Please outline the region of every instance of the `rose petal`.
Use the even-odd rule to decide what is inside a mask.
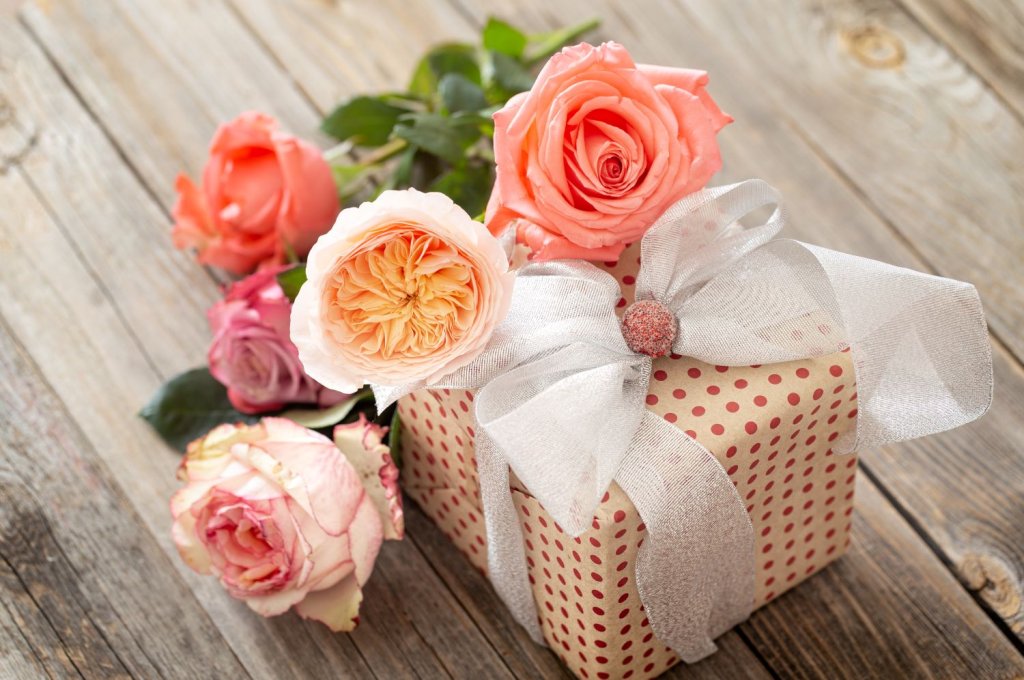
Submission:
[[[195,519],[190,512],[178,513],[172,527],[172,539],[182,559],[191,569],[201,574],[209,574],[211,570],[210,557],[205,547],[197,538],[195,531]]]
[[[380,516],[372,504],[368,501],[361,504],[354,520],[348,530],[351,554],[354,565],[355,574],[360,584],[365,584],[369,579],[383,540],[383,526]]]
[[[309,593],[304,599],[295,606],[295,612],[304,618],[316,620],[326,624],[333,632],[351,632],[358,623],[358,613],[362,598],[361,586],[353,573],[329,588]]]
[[[282,614],[295,605],[302,601],[307,595],[307,591],[300,588],[282,590],[268,595],[252,595],[240,597],[252,610],[265,617],[276,616]]]
[[[329,165],[315,146],[297,138],[276,134],[274,140],[277,160],[284,184],[289,190],[283,197],[278,215],[280,232],[283,239],[299,257],[305,257],[318,238],[330,229],[340,209],[338,194]]]
[[[332,536],[340,535],[352,521],[364,492],[358,475],[330,439],[283,418],[265,418],[262,422],[267,429],[267,439],[249,453],[250,463],[282,488],[307,512],[312,516],[326,533]],[[265,454],[270,460],[265,460],[261,453]]]

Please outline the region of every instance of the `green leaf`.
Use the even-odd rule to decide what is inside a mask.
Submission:
[[[484,48],[490,50],[508,55],[515,58],[520,58],[527,44],[527,36],[517,29],[498,19],[490,16],[483,30],[482,38]]]
[[[442,103],[447,111],[451,112],[476,111],[487,107],[488,103],[480,86],[467,79],[466,77],[456,73],[449,73],[442,77],[439,83],[438,90]]]
[[[409,111],[387,102],[384,97],[358,96],[339,106],[324,119],[321,125],[322,130],[338,140],[350,140],[362,146],[373,147],[382,145],[388,140],[391,132],[401,115]]]
[[[475,119],[465,120],[433,113],[416,113],[404,116],[401,123],[395,127],[395,135],[424,150],[454,164],[461,161],[467,148],[480,137],[482,133]]]
[[[411,180],[414,164],[414,162],[418,149],[414,146],[409,145],[401,154],[393,172],[387,182],[388,188],[395,189],[403,189],[411,186]]]
[[[460,74],[471,82],[479,84],[481,81],[480,70],[474,46],[460,43],[449,43],[437,46],[425,55],[418,64],[408,87],[410,94],[426,99],[431,98],[437,89],[439,81],[448,73]]]
[[[259,417],[241,413],[233,407],[228,399],[226,388],[212,376],[207,368],[203,367],[180,374],[163,385],[152,398],[149,403],[140,410],[139,415],[148,422],[167,444],[180,451],[184,451],[189,443],[220,424],[241,422],[252,423],[259,421]]]
[[[387,443],[392,460],[400,470],[402,466],[401,449],[401,423],[397,407],[392,416],[389,428],[388,439]]]
[[[529,43],[523,55],[523,60],[530,66],[546,59],[566,45],[574,44],[585,34],[596,29],[601,23],[600,19],[594,18],[577,25],[553,31],[529,36]]]
[[[526,66],[516,59],[500,52],[487,52],[488,58],[486,62],[485,75],[490,76],[486,79],[500,89],[501,96],[505,99],[517,93],[528,90],[533,86],[534,78]]]
[[[305,265],[299,265],[283,271],[277,275],[277,280],[283,291],[290,301],[294,302],[302,286],[306,281],[306,274]]]
[[[368,166],[357,164],[355,165],[331,165],[332,176],[338,189],[339,198],[343,204],[349,203],[350,199],[366,189],[369,182],[378,168],[372,165]]]
[[[371,389],[363,389],[345,400],[325,409],[291,409],[282,413],[281,417],[287,418],[305,427],[312,429],[317,429],[329,427],[343,420],[359,403],[374,398]]]
[[[431,185],[430,190],[445,193],[471,216],[482,213],[485,208],[494,182],[492,166],[477,167],[464,164],[454,168],[443,174]]]

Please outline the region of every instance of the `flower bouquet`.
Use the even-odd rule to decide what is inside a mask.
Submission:
[[[479,45],[441,45],[422,59],[406,93],[355,97],[328,115],[323,128],[342,143],[324,154],[283,132],[266,115],[246,114],[217,131],[200,187],[181,177],[174,242],[197,249],[200,261],[242,276],[211,309],[209,366],[173,379],[142,412],[170,443],[188,448],[179,471],[185,484],[171,501],[175,543],[191,568],[218,576],[229,592],[265,616],[293,610],[342,632],[356,625],[361,592],[383,540],[403,538],[399,471],[406,491],[488,577],[518,622],[580,677],[647,678],[714,652],[714,638],[839,556],[848,544],[857,450],[957,427],[984,414],[991,399],[991,357],[981,305],[972,286],[776,237],[785,221],[778,192],[760,179],[709,188],[722,163],[716,136],[732,121],[714,102],[702,71],[636,64],[621,44],[572,45],[593,23],[534,37],[492,18]]]

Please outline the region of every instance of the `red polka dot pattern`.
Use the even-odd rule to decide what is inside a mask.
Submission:
[[[398,409],[403,429],[401,482],[405,491],[428,515],[475,567],[486,573],[487,564],[485,535],[474,454],[474,419],[470,407],[472,393],[455,390],[429,390],[415,393],[400,399]]]
[[[849,542],[856,457],[833,455],[831,443],[855,424],[856,396],[848,351],[785,364],[745,367],[714,366],[674,355],[656,359],[646,406],[703,444],[723,465],[746,504],[755,533],[757,564],[755,606],[761,606],[812,575],[843,553]],[[617,485],[613,485],[599,507],[591,530],[576,539],[566,536],[532,496],[513,478],[513,496],[523,531],[531,581],[544,638],[570,669],[580,678],[653,678],[679,661],[672,651],[653,637],[633,580],[636,554],[646,532],[634,507]],[[432,390],[409,395],[398,403],[403,426],[403,487],[476,567],[486,573],[486,546],[473,453],[472,394],[464,391]],[[634,244],[616,265],[603,265],[623,283],[623,296],[627,303],[633,299],[633,285],[622,280],[636,273],[639,250]],[[836,343],[829,328],[810,320],[801,340],[826,346]]]

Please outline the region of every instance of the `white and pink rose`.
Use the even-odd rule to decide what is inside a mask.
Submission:
[[[341,430],[345,453],[329,439],[285,419],[267,418],[255,425],[222,425],[191,444],[178,472],[185,485],[172,497],[173,539],[184,561],[197,572],[215,574],[230,594],[264,616],[278,615],[292,608],[302,617],[319,620],[335,631],[351,631],[357,623],[363,587],[369,577],[384,538],[402,538],[401,500],[394,483],[398,473],[380,440],[383,430],[362,420]]]

